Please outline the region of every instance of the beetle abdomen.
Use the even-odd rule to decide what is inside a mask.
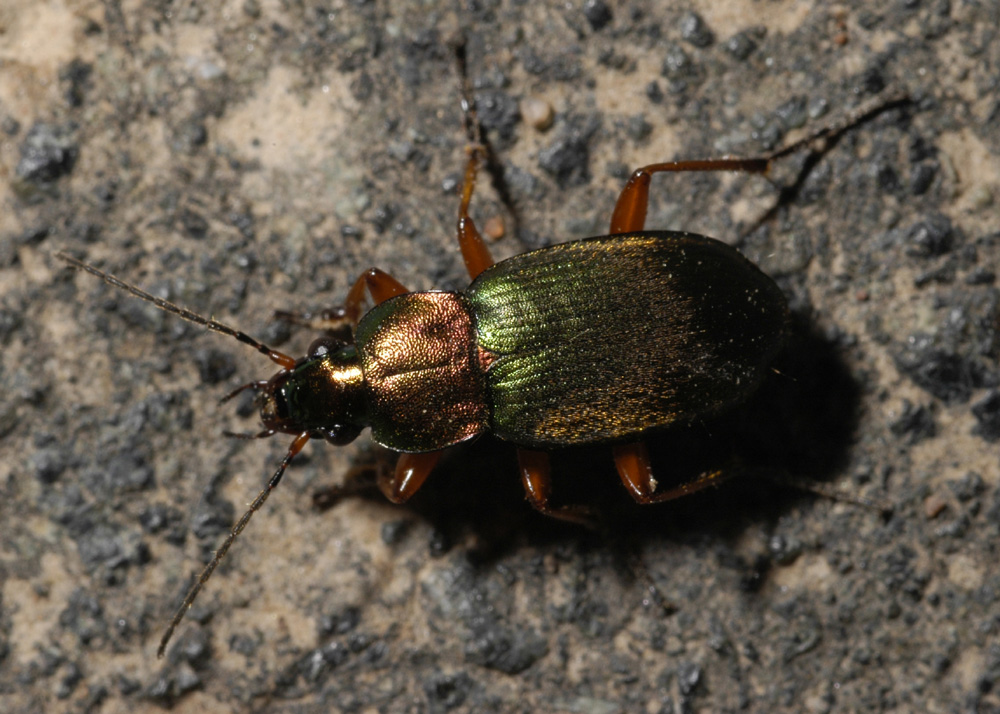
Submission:
[[[762,379],[766,366],[783,343],[787,311],[785,298],[773,281],[732,247],[712,239],[687,233],[643,232],[571,242],[516,256],[485,270],[467,291],[479,343],[492,360],[485,375],[494,431],[499,437],[524,446],[543,447],[630,439],[652,429],[711,415],[745,398]]]

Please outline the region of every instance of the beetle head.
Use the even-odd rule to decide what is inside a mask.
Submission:
[[[267,431],[295,434],[306,432],[338,445],[347,444],[354,440],[366,424],[364,404],[364,380],[355,346],[330,338],[320,338],[313,343],[306,357],[298,361],[293,368],[280,371],[260,387],[258,395],[261,419]]]

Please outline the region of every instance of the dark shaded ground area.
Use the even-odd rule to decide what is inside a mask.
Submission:
[[[1000,10],[996,2],[792,3],[706,2],[667,11],[647,2],[526,3],[242,2],[40,4],[15,0],[0,9],[0,705],[2,711],[378,711],[382,712],[993,711],[1000,709],[1000,574],[996,567],[1000,517],[1000,302],[995,276],[1000,265]],[[376,264],[415,289],[462,287],[466,281],[453,235],[465,142],[451,39],[467,36],[469,73],[516,215],[510,216],[487,179],[473,202],[477,221],[502,216],[508,231],[493,247],[497,256],[603,232],[628,169],[652,161],[768,151],[884,92],[905,89],[913,99],[850,131],[814,163],[799,190],[760,229],[753,226],[778,200],[779,189],[760,177],[690,175],[655,180],[649,227],[692,230],[736,243],[783,287],[792,303],[796,333],[757,398],[717,423],[666,433],[652,448],[664,480],[736,458],[743,474],[714,491],[655,508],[630,503],[603,448],[562,454],[555,461],[559,497],[600,505],[609,527],[598,535],[544,520],[524,504],[510,447],[488,440],[453,451],[410,507],[357,497],[320,512],[311,496],[380,456],[364,446],[309,446],[205,591],[162,662],[155,643],[190,579],[280,460],[287,438],[249,444],[222,439],[222,431],[257,428],[249,402],[215,406],[231,388],[272,371],[264,359],[64,268],[51,254],[64,248],[185,306],[234,324],[288,352],[302,353],[313,337],[270,319],[274,311],[337,305],[359,271]],[[786,478],[890,502],[893,513],[827,500],[774,483]],[[522,120],[518,107],[529,97],[551,104],[555,122],[544,132]],[[793,180],[804,156],[775,167],[777,183]]]

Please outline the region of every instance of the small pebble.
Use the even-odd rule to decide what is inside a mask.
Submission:
[[[928,496],[924,502],[924,508],[925,516],[929,519],[933,519],[942,513],[947,506],[947,501],[939,494],[935,493]]]
[[[554,118],[554,111],[552,105],[545,100],[533,97],[526,97],[520,101],[520,112],[522,117],[527,124],[539,131],[545,131],[552,126]]]
[[[502,216],[492,216],[486,220],[483,226],[483,235],[491,241],[496,241],[503,237],[505,233],[505,224]]]

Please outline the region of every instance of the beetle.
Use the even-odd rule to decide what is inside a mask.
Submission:
[[[353,339],[318,338],[300,360],[277,351],[238,330],[165,301],[62,252],[56,257],[174,315],[240,340],[268,357],[281,368],[269,379],[243,385],[223,400],[249,389],[255,390],[264,430],[243,438],[264,438],[281,433],[295,436],[279,467],[243,515],[189,591],[161,639],[157,654],[161,658],[175,629],[235,539],[278,484],[289,463],[312,438],[346,445],[368,427],[375,442],[401,453],[393,474],[380,474],[377,485],[391,502],[404,503],[421,487],[445,449],[489,432],[518,447],[519,470],[529,503],[544,514],[576,523],[590,523],[591,513],[581,506],[552,506],[548,449],[601,442],[611,445],[618,474],[632,497],[643,505],[677,498],[715,484],[724,474],[712,470],[670,489],[659,489],[642,437],[652,431],[711,417],[745,400],[762,380],[787,335],[788,311],[785,297],[775,282],[729,244],[693,233],[645,230],[650,178],[660,172],[717,171],[767,172],[771,162],[819,138],[832,136],[905,97],[896,96],[859,109],[844,120],[767,156],[654,163],[634,170],[618,198],[607,235],[555,245],[494,262],[468,211],[485,147],[473,144],[464,175],[456,234],[471,283],[465,291],[412,292],[377,267],[365,271],[352,286],[342,307],[302,321],[326,327],[344,323],[352,327]],[[375,306],[362,317],[365,294],[369,293]]]

